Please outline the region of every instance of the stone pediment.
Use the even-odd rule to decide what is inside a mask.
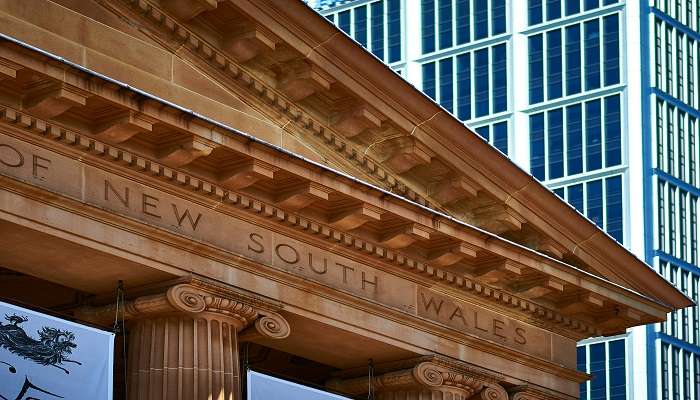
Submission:
[[[15,124],[23,118],[45,127],[54,122],[86,133],[89,148],[156,176],[222,199],[234,190],[233,198],[252,205],[285,221],[290,218],[304,229],[460,287],[472,284],[507,303],[500,290],[517,293],[516,308],[529,303],[573,310],[580,302],[611,318],[609,333],[628,325],[656,320],[657,311],[644,313],[606,298],[594,290],[581,290],[580,280],[591,273],[651,297],[667,306],[682,307],[690,302],[641,262],[480,139],[301,3],[290,2],[279,8],[274,1],[219,1],[171,0],[158,2],[113,0],[98,3],[109,12],[141,23],[140,35],[157,44],[191,81],[189,89],[205,98],[228,94],[239,99],[234,117],[224,116],[226,109],[208,109],[203,101],[194,111],[225,123],[320,163],[359,178],[417,204],[407,205],[365,186],[359,191],[348,178],[317,179],[318,170],[310,163],[289,161],[243,135],[236,136],[211,122],[133,94],[113,93],[108,84],[84,79],[70,80],[47,67],[30,63],[12,45],[3,47],[4,89],[22,93],[26,101],[14,108],[27,113],[5,118]],[[143,89],[169,101],[178,96],[155,84]],[[435,209],[460,220],[432,214],[419,206]],[[501,251],[515,254],[510,258],[493,257]],[[498,241],[498,252],[487,248]],[[107,64],[91,67],[107,69]]]

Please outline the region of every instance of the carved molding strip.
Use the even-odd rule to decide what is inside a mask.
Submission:
[[[149,177],[153,177],[191,192],[195,195],[214,197],[224,205],[248,213],[259,216],[301,231],[328,242],[334,246],[340,244],[346,247],[372,256],[382,261],[453,287],[502,307],[507,307],[531,317],[530,323],[547,329],[558,328],[562,334],[578,339],[588,335],[601,334],[598,330],[584,322],[561,314],[557,311],[464,276],[433,266],[406,256],[394,250],[380,246],[327,225],[287,211],[273,205],[227,189],[129,152],[98,141],[90,137],[71,131],[52,123],[4,106],[0,106],[0,123],[5,123],[19,127],[24,131],[52,139],[54,143],[72,147]]]

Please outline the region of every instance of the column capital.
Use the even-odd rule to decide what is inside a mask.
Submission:
[[[247,293],[242,290],[205,279],[189,277],[136,289],[135,296],[123,303],[124,319],[131,320],[176,315],[189,315],[201,318],[225,320],[232,324],[239,331],[253,323],[258,336],[276,339],[286,338],[290,332],[290,325],[278,311],[282,308],[281,304]],[[100,324],[113,322],[116,311],[116,303],[99,307],[86,307],[76,310],[76,314],[79,318]]]
[[[373,381],[373,386],[380,399],[394,399],[394,394],[411,392],[420,393],[428,392],[434,395],[442,395],[443,398],[456,399],[508,400],[508,393],[499,383],[499,377],[480,368],[439,356],[428,356],[413,359],[376,365],[376,375]],[[368,392],[368,381],[366,377],[355,377],[348,379],[337,378],[327,382],[328,386],[338,391],[352,395],[360,395]],[[359,370],[340,372],[340,376],[355,376]]]

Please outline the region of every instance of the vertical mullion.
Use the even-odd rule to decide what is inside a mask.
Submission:
[[[587,114],[586,101],[580,103],[581,107],[581,130],[582,139],[581,137],[582,155],[582,172],[588,171],[588,166],[587,159],[588,161],[587,146],[588,141],[587,134],[588,129],[587,122]]]
[[[548,36],[546,31],[541,32],[542,40],[542,87],[543,85],[542,91],[543,97],[542,95],[543,102],[547,102],[549,98],[548,87],[548,77],[549,73],[548,68],[548,40]]]
[[[439,11],[439,0],[435,0],[433,3],[435,22],[433,27],[434,33],[434,47],[435,51],[440,51],[439,42],[440,44],[439,35],[440,18]]]
[[[605,345],[605,365],[606,387],[606,398],[610,398],[610,359],[609,346],[610,342],[606,340]],[[604,216],[604,222],[606,219],[604,214]],[[605,207],[602,208],[605,210]],[[605,222],[604,225],[606,225]]]
[[[562,153],[563,163],[562,161],[563,168],[563,172],[562,176],[568,176],[568,116],[567,107],[563,105],[562,110]]]
[[[582,22],[578,23],[579,29],[579,62],[580,68],[579,73],[580,85],[580,89],[579,93],[582,93],[586,91],[585,72],[586,68],[585,61],[585,26]]]
[[[470,3],[469,10],[469,16],[468,16],[470,23],[469,22],[470,34],[470,42],[475,40],[475,34],[476,30],[475,26],[474,9],[474,1],[477,1],[475,0],[466,0]]]
[[[544,138],[544,161],[545,179],[550,179],[549,162],[549,140],[548,142],[549,134],[549,123],[548,125],[549,117],[549,111],[543,112],[544,119],[543,123],[544,129],[543,140]]]
[[[486,38],[487,38],[492,35],[493,29],[492,19],[493,17],[492,9],[493,3],[492,5],[492,0],[487,0],[487,33]]]
[[[605,88],[605,53],[604,30],[604,21],[602,17],[597,17],[598,21],[598,36],[599,58],[599,81],[600,83],[599,88]],[[602,138],[601,143],[602,145]]]
[[[606,140],[607,136],[607,116],[606,97],[600,98],[601,106],[601,133],[600,137],[601,159],[601,168],[606,168],[607,164],[607,156],[606,152],[607,148],[607,144]]]
[[[472,56],[476,53],[473,51],[469,52],[470,68],[469,72],[470,76],[470,80],[471,86],[469,90],[470,100],[471,98],[470,107],[470,119],[475,118],[476,114],[476,104],[477,102],[475,96],[476,90],[475,86],[476,68],[476,59]]]
[[[489,84],[489,89],[488,98],[489,96],[488,113],[489,115],[493,114],[494,109],[493,92],[494,88],[493,83],[493,50],[494,46],[489,46],[487,53],[488,57],[487,68],[487,72]],[[490,134],[489,141],[491,143],[493,138],[493,134]]]
[[[382,13],[383,11],[382,21],[384,26],[383,31],[383,58],[388,64],[389,58],[389,51],[388,34],[389,36],[388,29],[388,4],[387,0],[381,0],[382,4]],[[421,47],[422,45],[422,37],[421,38]],[[422,30],[420,35],[422,36]],[[421,50],[422,53],[422,47]]]
[[[601,196],[602,218],[601,225],[603,229],[607,234],[608,228],[607,205],[607,182],[609,178],[600,178],[601,182]],[[609,381],[605,383],[609,384]]]
[[[348,8],[349,13],[350,17],[350,31],[351,33],[350,35],[354,40],[356,36],[355,27],[355,14],[356,8]]]
[[[457,12],[458,14],[457,5],[457,0],[452,0],[452,14],[451,18],[452,32],[452,46],[459,46],[458,40],[457,33]],[[453,67],[453,71],[456,71],[456,63]],[[452,96],[455,97],[455,101],[457,96]],[[454,75],[456,76],[456,72]]]
[[[454,115],[458,115],[458,97],[459,99],[458,92],[459,94],[457,74],[459,73],[456,56],[451,56],[452,64],[452,88],[453,92],[452,99],[452,108]],[[453,28],[453,39],[456,34]]]

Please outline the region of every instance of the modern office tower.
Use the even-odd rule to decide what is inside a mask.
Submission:
[[[698,303],[698,200],[700,188],[698,128],[700,33],[700,0],[366,0],[342,1],[316,0],[317,10],[417,87],[540,180],[562,198],[651,265]],[[670,314],[667,323],[635,329],[619,337],[582,341],[578,350],[579,368],[594,375],[594,379],[581,386],[581,399],[700,399],[700,319],[698,306]]]

